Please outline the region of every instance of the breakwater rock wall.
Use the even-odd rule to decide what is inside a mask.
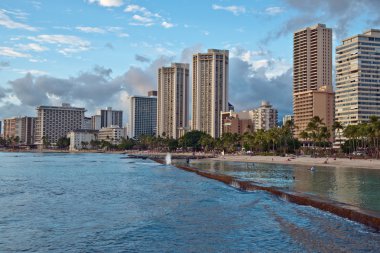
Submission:
[[[219,181],[243,191],[253,191],[258,190],[265,191],[287,200],[287,201],[301,205],[310,206],[339,216],[368,226],[380,231],[380,215],[374,212],[360,209],[354,206],[342,203],[336,201],[323,199],[318,197],[296,192],[288,192],[275,187],[269,187],[260,185],[253,182],[240,180],[232,176],[220,174],[216,174],[200,170],[196,168],[187,166],[176,165],[174,166],[185,171],[191,172],[207,178]],[[165,164],[165,161],[160,159],[151,159],[159,163]]]

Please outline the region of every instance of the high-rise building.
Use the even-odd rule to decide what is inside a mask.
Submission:
[[[157,135],[170,137],[176,139],[180,137],[180,132],[184,132],[180,129],[187,128],[188,116],[188,109],[189,70],[189,64],[177,63],[172,63],[170,67],[162,67],[158,69],[158,86],[157,109]]]
[[[68,104],[65,103],[60,106],[41,106],[37,107],[37,115],[35,135],[35,144],[39,145],[43,145],[43,139],[46,138],[46,141],[55,144],[59,138],[67,136],[67,132],[68,133],[73,130],[81,129],[83,125],[85,109],[81,108],[72,107]]]
[[[193,55],[193,73],[192,108],[192,130],[199,130],[209,134],[213,137],[216,138],[220,136],[221,112],[228,111],[228,89],[229,67],[229,51],[225,50],[209,49],[207,53],[198,53]]]
[[[91,129],[94,130],[100,130],[101,128],[101,115],[94,115],[92,116],[91,117]]]
[[[254,110],[253,109],[252,116],[254,124],[254,128],[256,131],[260,129],[265,130],[269,130],[269,129],[277,127],[278,115],[277,109],[273,108],[267,101],[262,101],[261,106]]]
[[[123,124],[123,111],[112,110],[112,107],[108,107],[105,109],[100,110],[101,122],[101,128],[105,127],[109,127],[114,125],[118,125],[121,128]]]
[[[293,58],[293,106],[295,130],[295,135],[299,137],[299,133],[305,130],[309,122],[314,116],[318,116],[325,122],[326,126],[331,127],[333,123],[334,115],[334,101],[330,99],[333,93],[332,84],[332,29],[323,24],[316,25],[299,30],[294,33]],[[316,108],[316,106],[322,106],[325,108]]]
[[[28,117],[26,116],[24,117],[20,117],[8,118],[3,120],[4,124],[4,132],[3,136],[6,138],[13,137],[18,137],[19,139],[19,144],[28,145],[33,144],[34,142],[34,135],[36,118],[32,117]]]
[[[130,101],[129,124],[128,129],[130,138],[138,138],[142,135],[156,135],[157,115],[157,97],[153,96],[131,96]]]
[[[148,91],[148,95],[149,97],[154,96],[156,96],[157,98],[158,92],[154,90],[150,91]]]
[[[82,129],[86,129],[88,130],[92,129],[92,118],[90,117],[84,117],[84,119]]]
[[[335,96],[336,110],[335,114],[336,120],[344,126],[352,124],[356,124],[368,121],[371,115],[380,116],[380,30],[375,29],[371,29],[360,34],[344,39],[341,45],[336,48],[336,94]]]
[[[289,121],[294,121],[294,116],[292,115],[284,115],[282,121],[283,125],[287,124],[285,123]]]

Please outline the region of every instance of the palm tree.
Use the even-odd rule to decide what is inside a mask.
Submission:
[[[342,124],[340,122],[336,121],[335,121],[332,126],[333,131],[338,134],[339,144],[341,148],[342,143],[341,145],[341,143],[342,139],[341,141],[341,135],[343,128]]]

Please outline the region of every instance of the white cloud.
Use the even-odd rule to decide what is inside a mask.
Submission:
[[[222,6],[214,4],[212,6],[213,11],[214,10],[221,10],[228,11],[234,14],[235,15],[239,15],[246,12],[246,10],[244,6],[233,6],[235,5],[229,6]]]
[[[10,12],[2,9],[0,9],[0,26],[3,26],[10,29],[19,29],[31,31],[37,31],[37,28],[33,27],[29,25],[14,21],[5,13],[9,13]]]
[[[255,73],[261,69],[261,74],[262,72],[266,79],[270,80],[278,77],[284,74],[290,70],[292,66],[291,63],[281,58],[276,58],[271,55],[271,53],[265,50],[258,50],[256,51],[244,49],[240,47],[232,46],[227,45],[226,47],[230,50],[230,56],[231,58],[235,57],[248,64],[252,73]]]
[[[22,53],[17,51],[12,48],[8,47],[0,47],[0,55],[13,58],[21,58],[32,57],[28,54]]]
[[[154,21],[150,18],[146,17],[144,17],[136,14],[132,16],[132,20],[133,19],[136,21],[143,23],[151,23]]]
[[[97,27],[81,26],[77,26],[76,29],[86,33],[97,33],[104,34],[106,31],[104,29]]]
[[[18,44],[17,47],[18,48],[23,51],[30,51],[41,52],[46,51],[49,49],[47,48],[35,43],[29,43],[27,44]]]
[[[91,43],[76,36],[68,35],[37,35],[39,36],[29,37],[27,38],[29,39],[37,42],[49,44],[53,44],[57,45],[58,49],[58,52],[62,54],[67,55],[74,53],[76,53],[89,50],[91,45]]]
[[[270,15],[276,15],[281,13],[284,12],[284,8],[280,7],[269,7],[265,9],[265,12]]]
[[[157,13],[154,13],[150,11],[146,8],[142,6],[136,5],[129,5],[125,8],[124,12],[131,13],[140,13],[145,17],[154,17],[158,18],[162,17]]]
[[[121,7],[119,6],[123,5],[123,0],[88,0],[89,3],[96,3],[101,6],[108,7]]]
[[[140,26],[152,26],[156,24],[158,24],[165,28],[170,28],[175,26],[175,24],[169,22],[159,14],[150,11],[146,8],[142,6],[134,4],[132,4],[127,6],[124,10],[125,11],[123,12],[135,14],[132,16],[133,22],[128,23],[131,25]]]
[[[174,24],[173,24],[165,21],[160,24],[165,28],[170,28],[174,27]]]

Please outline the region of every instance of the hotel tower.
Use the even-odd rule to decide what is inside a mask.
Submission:
[[[310,120],[315,116],[319,116],[330,130],[334,120],[334,94],[332,86],[332,29],[327,27],[323,24],[316,25],[299,30],[294,33],[293,58],[293,100],[294,122],[296,127],[295,134],[297,138],[300,133],[305,130]]]
[[[198,130],[210,134],[212,137],[216,138],[220,136],[221,126],[221,112],[224,112],[228,110],[228,88],[229,66],[229,50],[223,50],[209,49],[207,53],[199,53],[193,55],[193,70],[192,105],[192,130]]]
[[[336,48],[336,120],[341,123],[344,127],[351,124],[356,124],[368,121],[371,115],[380,116],[380,30],[372,29],[360,34],[344,39],[341,45]]]
[[[170,67],[162,67],[158,69],[158,85],[157,108],[157,135],[162,136],[170,137],[175,139],[179,138],[183,134],[188,122],[188,103],[189,75],[189,64],[177,63],[172,63]]]

